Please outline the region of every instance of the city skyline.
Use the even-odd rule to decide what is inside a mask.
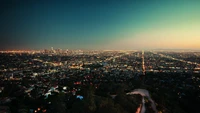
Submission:
[[[142,49],[146,50],[153,49],[193,49],[197,50],[200,49],[200,42],[199,38],[200,34],[198,30],[200,29],[200,1],[194,0],[190,1],[186,0],[179,0],[175,1],[171,0],[165,1],[160,1],[156,0],[150,1],[129,0],[121,1],[116,0],[104,1],[88,1],[90,0],[83,1],[79,0],[67,1],[41,1],[30,0],[28,1],[24,0],[20,1],[14,0],[4,0],[0,2],[1,11],[0,16],[0,50],[32,50],[47,49],[51,47],[57,48],[68,49],[104,50],[106,49],[111,50],[127,50]]]

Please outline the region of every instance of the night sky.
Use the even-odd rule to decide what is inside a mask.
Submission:
[[[49,49],[52,47],[56,48],[69,49],[134,49],[200,49],[200,0],[136,0],[138,1],[130,0],[57,0],[0,0],[0,50],[12,50]]]

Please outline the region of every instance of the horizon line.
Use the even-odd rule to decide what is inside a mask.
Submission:
[[[186,50],[195,51],[193,50],[198,51],[200,51],[200,48],[173,48],[175,49],[169,48],[162,48],[148,49],[68,49],[56,48],[53,50],[62,49],[63,51],[65,50],[69,50],[76,51],[74,50],[89,51],[133,51],[142,50],[147,51],[156,50],[160,51],[158,50],[163,50],[167,51],[168,50],[172,51],[175,50],[179,50],[183,51]],[[22,51],[28,51],[26,52],[31,51],[38,51],[51,50],[50,48],[48,49],[44,48],[46,49],[16,49],[4,50],[0,50],[0,52],[3,52],[8,51],[6,52],[11,51],[9,52],[13,51],[17,51],[15,52],[19,51],[17,52]]]

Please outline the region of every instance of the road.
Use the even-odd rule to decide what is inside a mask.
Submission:
[[[199,66],[200,66],[200,64],[196,62],[187,61],[185,60],[176,58],[166,55],[159,53],[150,51],[154,54],[156,54],[162,57],[163,57],[173,60],[179,61],[184,63],[193,64]]]

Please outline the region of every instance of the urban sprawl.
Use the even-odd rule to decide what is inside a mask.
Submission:
[[[68,50],[56,49],[52,48],[48,50],[36,51],[0,51],[0,113],[81,113],[132,113],[137,111],[142,106],[142,97],[139,95],[126,95],[126,93],[134,90],[135,89],[144,89],[148,90],[152,98],[156,104],[156,107],[159,113],[196,113],[200,111],[198,107],[200,106],[200,52],[184,51],[163,51],[159,50],[155,51],[139,51],[135,50],[131,51],[125,51],[121,50],[117,51],[109,50],[104,51]],[[155,113],[152,109],[148,98],[145,98],[146,113]]]

